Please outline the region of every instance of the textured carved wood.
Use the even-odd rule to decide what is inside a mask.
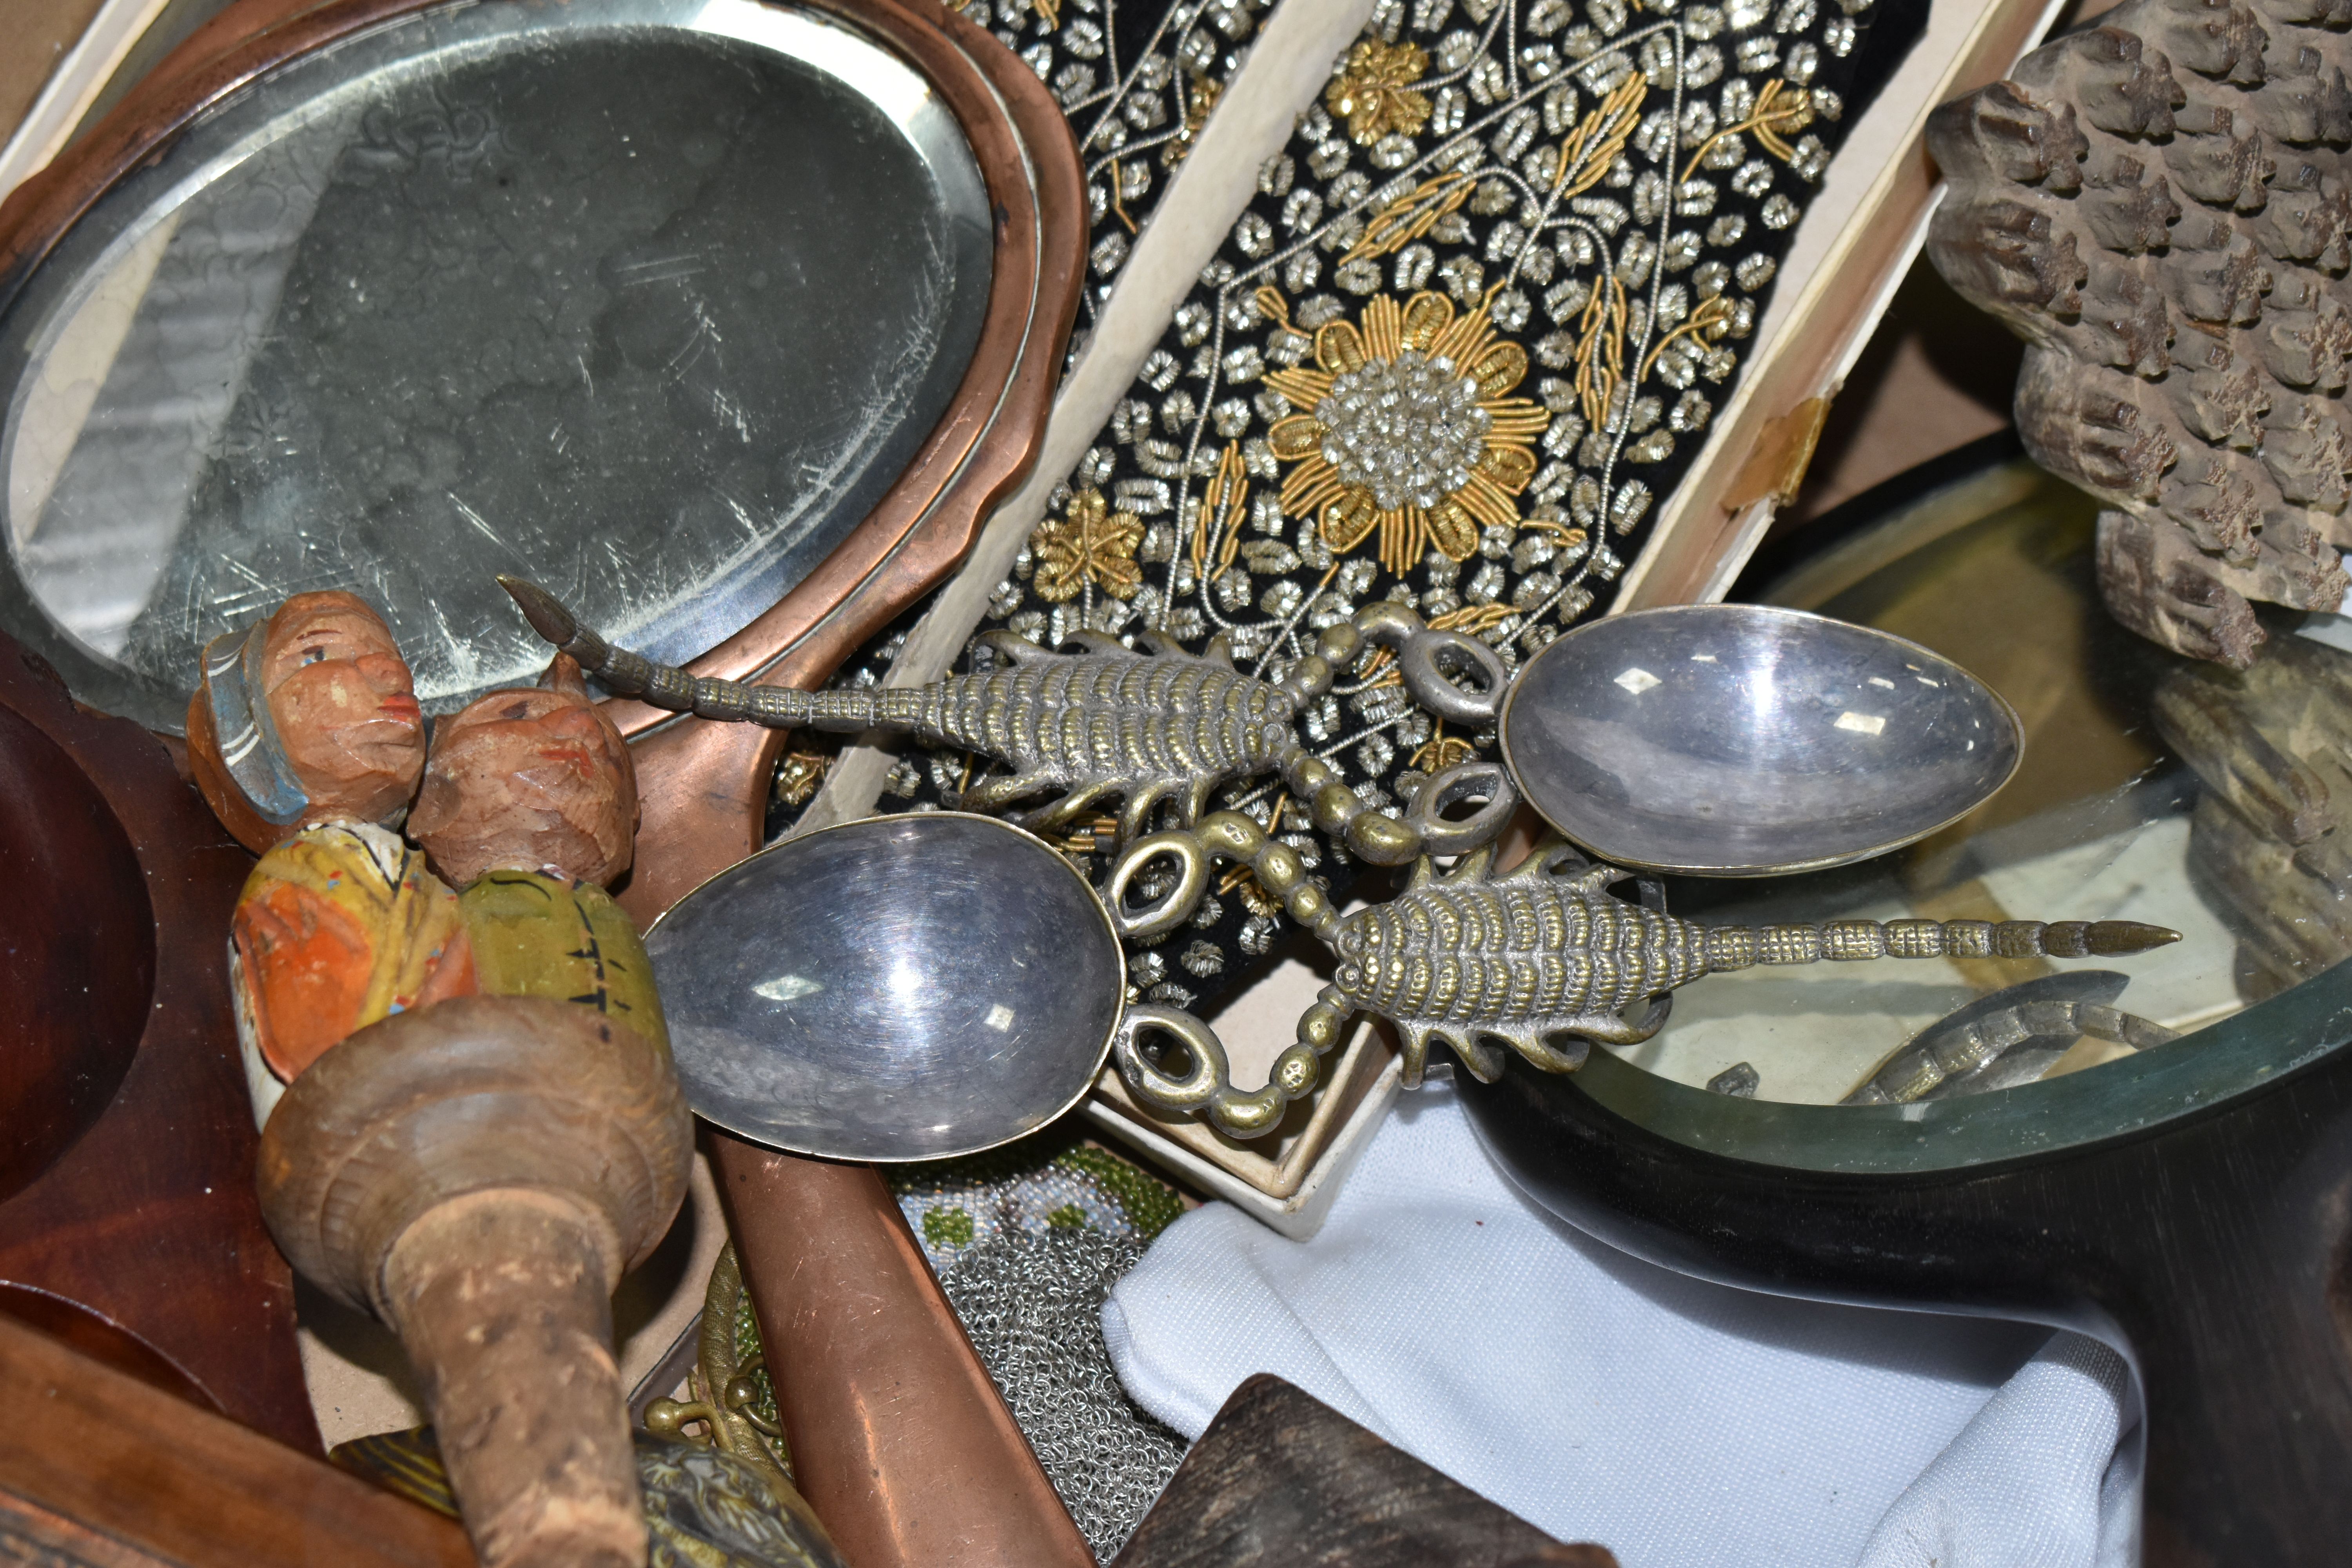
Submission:
[[[1616,1568],[1616,1558],[1599,1545],[1560,1543],[1281,1379],[1263,1373],[1241,1384],[1187,1456],[1168,1488],[1116,1561],[1114,1568],[1409,1568],[1437,1563],[1462,1568]]]
[[[640,805],[631,753],[609,715],[592,701],[577,663],[559,653],[537,688],[490,692],[436,725],[432,754],[408,830],[450,885],[463,888],[490,869],[557,870],[603,888],[629,869]]]
[[[1952,286],[2029,342],[2014,405],[2020,432],[2036,461],[2103,500],[2097,560],[2104,597],[2117,619],[2171,649],[2245,668],[2264,636],[2248,601],[2335,611],[2348,587],[2336,552],[2352,546],[2352,414],[2343,400],[2352,348],[2352,160],[2351,44],[2337,0],[2126,0],[2092,28],[2038,48],[2006,79],[1940,108],[1929,120],[1928,146],[1952,186],[1930,229],[1929,257]]]
[[[2277,638],[2242,673],[2197,667],[2170,675],[2157,691],[2152,714],[2168,744],[2194,767],[2206,787],[2191,818],[2190,865],[2239,939],[2240,986],[2258,999],[2313,977],[2352,955],[2352,655],[2295,636]]]
[[[268,702],[274,727],[261,744],[279,750],[306,799],[299,818],[278,824],[265,818],[233,776],[223,756],[220,725],[205,686],[192,695],[187,723],[190,768],[200,792],[242,844],[260,854],[313,822],[395,822],[415,795],[425,763],[426,736],[411,671],[375,607],[340,590],[295,595],[281,605],[255,634],[263,637],[262,680],[253,698]]]
[[[686,1192],[692,1123],[666,1051],[641,1034],[565,1000],[473,995],[394,1015],[336,1045],[292,1082],[266,1126],[258,1164],[262,1209],[284,1252],[305,1277],[393,1325],[420,1373],[468,1530],[486,1564],[531,1568],[641,1568],[647,1537],[612,1335],[610,1297],[624,1270],[642,1263],[667,1229]]]
[[[250,1188],[255,1134],[240,1068],[223,962],[231,908],[251,858],[222,833],[159,742],[130,722],[79,712],[52,673],[0,637],[0,868],[12,906],[0,982],[8,1000],[0,1032],[0,1309],[119,1368],[304,1449],[319,1444],[295,1345],[291,1278],[263,1227]]]

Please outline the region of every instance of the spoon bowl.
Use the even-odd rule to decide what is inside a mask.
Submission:
[[[2022,751],[2017,717],[2001,698],[1958,665],[1901,637],[1801,611],[1764,605],[1700,605],[1657,608],[1595,621],[1564,634],[1524,668],[1510,689],[1499,720],[1502,751],[1522,795],[1554,827],[1602,859],[1626,867],[1692,875],[1754,877],[1825,868],[1877,855],[1926,837],[1982,805],[2015,773]]]
[[[1076,1105],[1103,1068],[1126,994],[1123,951],[1099,899],[1069,862],[1033,835],[996,819],[950,812],[863,819],[787,840],[720,872],[677,903],[647,933],[680,1079],[697,1114],[751,1141],[796,1153],[880,1163],[938,1159],[982,1152],[1034,1131]]]

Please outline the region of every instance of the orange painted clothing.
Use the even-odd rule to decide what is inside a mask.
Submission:
[[[457,896],[426,868],[425,858],[392,832],[369,825],[327,825],[309,828],[261,857],[240,895],[232,925],[233,970],[244,1042],[280,1082],[290,1080],[329,1048],[360,1028],[399,1011],[477,990],[470,943]]]

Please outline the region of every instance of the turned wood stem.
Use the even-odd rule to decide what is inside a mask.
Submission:
[[[692,1126],[665,1050],[647,1037],[569,1002],[472,995],[396,1015],[352,1034],[298,1077],[269,1117],[258,1168],[265,1217],[295,1268],[323,1289],[390,1321],[421,1373],[459,1506],[487,1568],[642,1568],[648,1547],[633,1448],[611,1337],[610,1295],[621,1275],[657,1244],[684,1197]]]
[[[523,1189],[467,1194],[430,1211],[404,1231],[384,1261],[383,1307],[428,1388],[443,1456],[468,1529],[486,1568],[641,1568],[648,1546],[620,1377],[612,1345],[610,1295],[618,1277],[617,1244],[602,1217],[561,1196]]]

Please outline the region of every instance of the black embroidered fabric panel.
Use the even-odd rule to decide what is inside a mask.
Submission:
[[[1079,147],[1089,203],[1088,276],[1078,336],[1087,331],[1146,221],[1247,54],[1247,46],[1275,10],[1275,0],[970,0],[957,8],[1024,58],[1058,100]]]
[[[1078,631],[1162,631],[1196,652],[1222,637],[1242,669],[1276,679],[1326,626],[1381,598],[1488,642],[1513,669],[1571,625],[1601,610],[1730,388],[1798,218],[1849,124],[1924,28],[1926,0],[1742,0],[1723,5],[1556,0],[1384,0],[1259,186],[1095,445],[1064,485],[982,621],[1051,647]],[[1455,734],[1410,703],[1385,653],[1373,654],[1300,717],[1300,735],[1370,805],[1397,811],[1434,771],[1494,749],[1492,731]],[[1279,910],[1239,869],[1216,885],[1189,929],[1130,955],[1134,995],[1198,1008],[1278,940]],[[1364,870],[1268,777],[1234,785],[1216,803],[1272,825],[1341,900]],[[987,759],[910,747],[892,772],[882,809],[940,809],[987,774]],[[911,616],[844,668],[837,684],[870,684],[887,669]],[[1099,880],[1113,824],[1103,816],[1060,841]],[[824,764],[813,740],[786,759],[778,798]]]

